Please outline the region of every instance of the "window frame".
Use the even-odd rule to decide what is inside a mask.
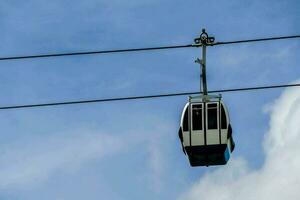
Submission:
[[[209,130],[218,130],[219,128],[219,119],[220,121],[219,116],[219,102],[208,102],[210,103],[206,103],[206,129]],[[209,123],[210,115],[210,111],[211,111],[214,110],[214,118],[216,119],[214,123],[213,124]]]
[[[191,119],[192,119],[191,123],[191,127],[192,131],[203,131],[204,127],[203,121],[204,119],[204,114],[203,110],[204,112],[204,107],[203,103],[194,103],[190,105],[192,106],[191,109],[192,107],[191,112],[192,110],[191,115]],[[198,129],[194,129],[194,123],[193,123],[195,119],[194,116],[194,106],[200,106],[200,108],[197,108],[201,110],[201,116],[200,114],[201,118],[198,120],[201,121],[200,127]]]

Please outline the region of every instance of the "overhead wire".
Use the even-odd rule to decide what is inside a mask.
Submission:
[[[16,105],[8,106],[4,106],[0,107],[0,110],[18,109],[27,108],[41,107],[58,106],[66,105],[79,104],[97,103],[106,102],[120,101],[131,100],[145,99],[162,98],[166,97],[183,96],[190,95],[201,94],[201,92],[180,92],[182,93],[177,93],[159,94],[155,95],[139,96],[119,97],[113,98],[93,99],[87,100],[69,101],[57,102],[48,103],[30,104]],[[213,90],[207,92],[209,93],[223,93],[230,92],[247,91],[260,90],[271,89],[280,88],[295,87],[299,87],[300,83],[296,83],[298,84],[287,84],[277,85],[263,86],[253,87],[235,88],[227,89]]]
[[[232,44],[243,43],[258,42],[265,41],[276,40],[291,39],[300,38],[300,35],[295,35],[291,36],[284,36],[278,37],[262,38],[257,39],[241,40],[233,41],[221,42],[217,42],[213,44],[213,46],[218,45]]]
[[[62,53],[44,54],[36,55],[20,56],[4,57],[0,57],[0,61],[5,60],[14,60],[27,59],[40,58],[53,57],[72,56],[86,55],[101,54],[117,53],[126,52],[130,52],[147,51],[160,50],[169,49],[173,49],[184,48],[193,47],[193,45],[174,45],[173,46],[169,46],[149,47],[142,48],[124,49],[106,50],[94,51],[78,52]]]
[[[201,94],[201,92],[184,92],[180,93],[173,93],[153,95],[143,96],[118,97],[114,98],[95,99],[87,100],[68,101],[47,103],[28,104],[5,106],[0,107],[0,110],[16,109],[27,108],[41,107],[52,106],[69,105],[74,104],[81,104],[107,102],[115,101],[134,100],[143,99],[158,98],[167,97],[188,95]],[[0,57],[0,61],[7,60],[13,60],[28,59],[41,58],[52,57],[69,56],[84,55],[101,54],[116,53],[127,52],[148,51],[169,49],[173,49],[195,47],[200,47],[201,44],[189,44],[185,45],[173,45],[169,46],[149,47],[144,48],[122,49],[108,50],[96,51],[76,52],[62,53],[44,54],[34,55],[18,56],[4,57]],[[300,86],[300,84],[287,84],[283,85],[277,85],[254,87],[242,88],[224,89],[218,90],[208,91],[208,93],[220,93],[242,91],[258,90],[267,89],[280,88],[293,87]],[[264,38],[245,40],[241,40],[222,42],[218,42],[211,44],[211,46],[218,45],[255,42],[275,40],[290,39],[300,38],[300,35],[291,35],[293,36],[288,36],[274,37]]]
[[[28,55],[20,56],[0,57],[0,61],[9,60],[31,59],[40,58],[56,57],[69,56],[89,55],[98,54],[120,53],[124,52],[128,52],[149,51],[157,50],[174,49],[184,48],[197,47],[201,47],[201,44],[188,44],[184,45],[179,45],[159,46],[155,47],[133,48],[124,49],[104,50],[94,51],[74,52],[58,53],[46,54]],[[273,37],[265,38],[253,39],[222,42],[217,42],[209,45],[212,46],[231,44],[242,43],[256,42],[265,41],[276,40],[291,39],[300,38],[300,35],[293,35],[289,36]]]

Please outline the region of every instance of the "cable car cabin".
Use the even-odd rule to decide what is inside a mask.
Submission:
[[[228,112],[224,104],[221,100],[221,96],[214,97],[214,96],[202,96],[198,97],[190,97],[189,102],[185,106],[182,113],[180,126],[179,135],[184,153],[187,154],[191,166],[201,166],[222,165],[226,164],[230,157],[230,153],[234,150],[235,144],[232,137],[232,129],[229,120]]]

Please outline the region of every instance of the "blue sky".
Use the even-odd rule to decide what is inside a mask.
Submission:
[[[219,174],[235,174],[235,169],[246,169],[232,178],[232,182],[257,181],[257,178],[245,178],[244,174],[254,177],[253,173],[266,177],[263,170],[271,164],[268,146],[277,142],[267,143],[275,133],[273,123],[284,109],[274,109],[274,105],[289,105],[289,101],[279,104],[292,96],[297,90],[282,94],[283,89],[276,90],[222,94],[229,108],[237,147],[227,167],[191,168],[183,154],[177,136],[179,118],[187,97],[180,97],[135,101],[2,111],[0,117],[2,130],[0,136],[0,199],[50,200],[81,199],[181,199],[186,193],[192,200],[204,194],[198,191],[212,191],[202,185],[207,182],[211,187],[223,188],[219,185],[215,186]],[[74,1],[69,0],[31,1],[2,0],[0,11],[1,36],[0,57],[32,54],[144,47],[166,45],[189,44],[200,34],[202,28],[206,28],[208,33],[216,37],[216,41],[224,41],[299,34],[300,5],[298,1],[209,1],[145,0],[141,1],[103,0]],[[5,61],[0,61],[0,106],[18,104],[156,94],[160,93],[194,91],[199,90],[199,66],[193,62],[201,53],[200,49],[179,49],[175,50],[146,52]],[[208,86],[211,90],[217,89],[289,83],[300,79],[299,61],[300,45],[299,39],[282,41],[210,47],[207,52]],[[263,199],[261,194],[255,199]]]

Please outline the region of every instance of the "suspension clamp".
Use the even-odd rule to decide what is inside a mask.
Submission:
[[[194,40],[195,44],[192,45],[198,47],[205,45],[206,46],[210,46],[214,45],[215,38],[213,37],[209,37],[205,30],[206,29],[202,29],[202,32],[199,38],[195,38]]]

